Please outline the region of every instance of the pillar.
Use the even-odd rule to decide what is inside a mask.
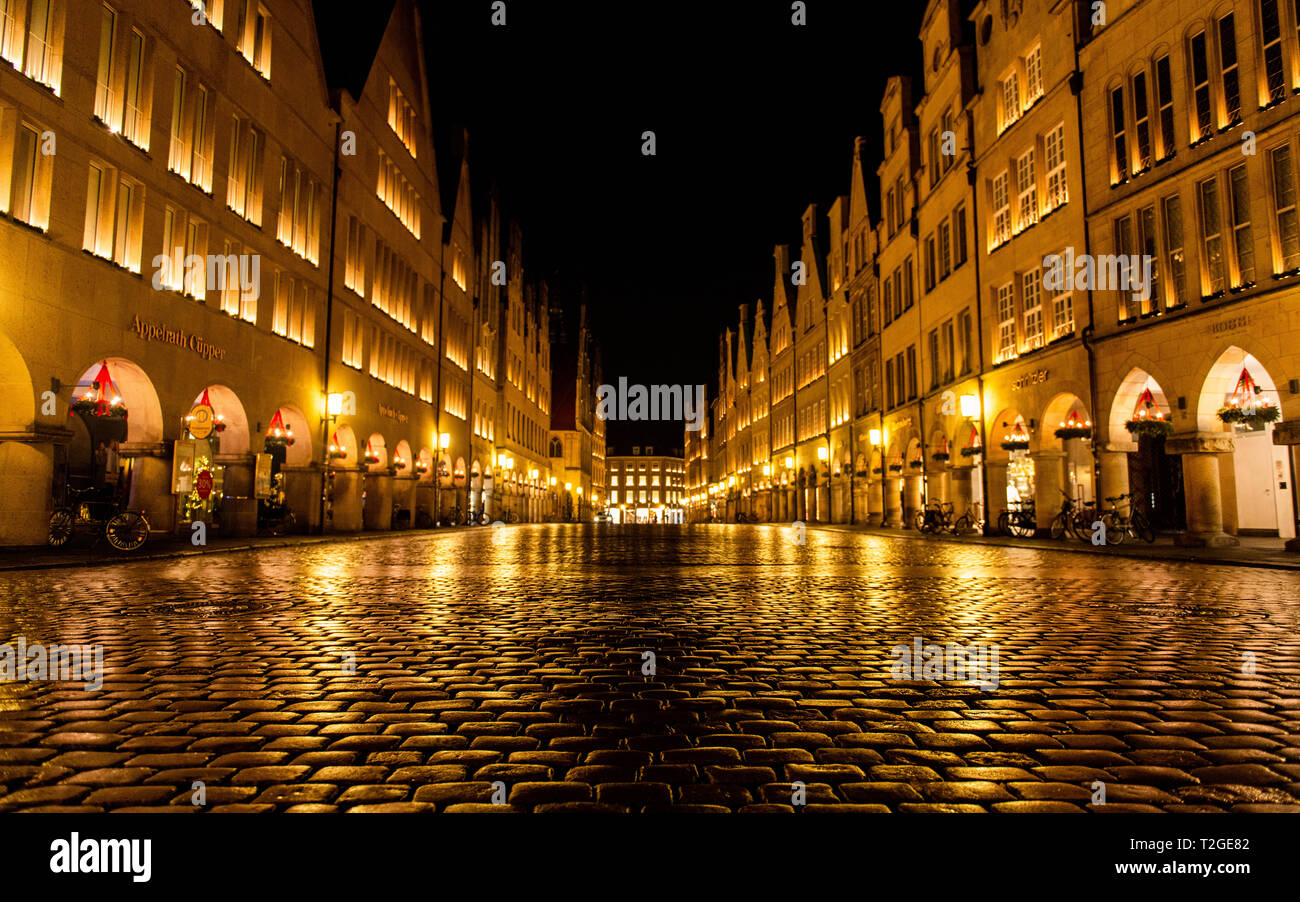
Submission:
[[[416,503],[417,480],[414,475],[393,476],[393,498],[397,508],[405,513],[401,520],[403,528],[411,528],[414,524],[417,504]]]
[[[1137,451],[1136,443],[1108,443],[1099,447],[1095,451],[1100,467],[1100,485],[1095,494],[1095,500],[1102,506],[1110,506],[1103,499],[1128,494],[1130,489],[1128,459],[1128,453]]]
[[[896,475],[890,475],[884,482],[884,517],[882,526],[897,529],[903,527],[904,515],[902,496],[903,477]]]
[[[220,536],[241,537],[257,535],[258,504],[254,489],[255,467],[255,455],[251,453],[216,454],[213,463],[224,468],[223,489],[219,515]]]
[[[984,464],[987,479],[988,495],[985,500],[985,535],[996,535],[999,515],[1007,508],[1007,495],[1008,479],[1007,470],[1009,461],[1005,459],[987,460]]]
[[[973,502],[972,483],[972,475],[976,468],[968,464],[951,467],[948,483],[949,493],[949,499],[953,506],[953,515],[954,521],[966,513],[970,508]]]
[[[1221,490],[1219,455],[1232,452],[1234,448],[1233,438],[1227,433],[1198,432],[1176,435],[1166,441],[1166,453],[1182,455],[1187,530],[1176,537],[1176,544],[1197,547],[1214,547],[1235,546],[1239,543],[1236,537],[1226,534],[1223,528],[1223,507]]]
[[[1049,535],[1050,526],[1065,500],[1062,494],[1064,486],[1064,468],[1066,455],[1064,451],[1056,448],[1049,448],[1030,453],[1030,457],[1034,464],[1034,490],[1037,527],[1036,535]]]
[[[301,467],[283,466],[279,470],[283,477],[285,503],[293,514],[295,522],[295,532],[317,532],[320,527],[322,480],[322,471],[320,465],[315,463]]]
[[[0,547],[46,546],[48,539],[53,483],[55,443],[68,440],[71,430],[38,424],[35,430],[3,435],[0,442]]]
[[[941,503],[951,501],[950,470],[943,461],[935,461],[926,469],[927,500]],[[954,505],[954,519],[961,513]]]
[[[902,528],[912,528],[916,514],[924,508],[923,487],[923,477],[921,471],[917,469],[913,469],[909,467],[910,471],[904,478],[903,519]]]
[[[333,532],[356,532],[362,530],[362,495],[364,474],[357,468],[339,468],[334,469],[332,492],[332,516],[328,522],[328,529]]]
[[[363,506],[363,525],[366,530],[391,530],[393,507],[393,477],[388,471],[371,471],[364,474],[365,496]]]
[[[885,482],[883,478],[872,478],[868,486],[868,501],[869,519],[864,522],[873,527],[882,527],[887,520],[887,513],[885,503]]]
[[[119,456],[131,460],[130,488],[127,506],[131,509],[144,510],[152,531],[170,533],[176,527],[176,502],[171,490],[171,444],[167,442],[152,443],[124,443],[119,446]]]

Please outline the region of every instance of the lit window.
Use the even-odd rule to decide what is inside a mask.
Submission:
[[[1031,105],[1044,94],[1041,60],[1041,45],[1036,44],[1025,57],[1026,83],[1026,104]]]
[[[1198,194],[1200,205],[1202,245],[1204,265],[1204,295],[1216,295],[1225,289],[1225,273],[1217,183],[1217,179],[1213,177],[1199,183]]]
[[[992,233],[990,243],[990,249],[996,248],[1010,239],[1011,235],[1011,218],[1009,194],[1009,173],[1004,171],[993,179],[991,187],[991,196],[993,213],[992,222]]]
[[[1034,269],[1022,275],[1023,316],[1026,347],[1033,348],[1041,347],[1043,343],[1042,296],[1042,270]]]
[[[1300,267],[1300,226],[1298,228],[1294,165],[1290,145],[1283,145],[1270,153],[1273,187],[1273,197],[1278,246],[1280,253],[1279,272],[1290,272]]]
[[[1046,175],[1046,196],[1044,200],[1045,211],[1050,212],[1068,202],[1068,193],[1065,150],[1064,143],[1064,127],[1063,122],[1047,133],[1044,140]]]
[[[1221,75],[1224,109],[1223,128],[1241,122],[1241,111],[1237,49],[1235,34],[1234,15],[1228,14],[1219,21]]]
[[[1130,162],[1127,149],[1124,93],[1123,86],[1112,89],[1110,97],[1112,146],[1112,185],[1127,181],[1130,169]]]
[[[1012,283],[1008,283],[997,290],[998,340],[997,358],[999,362],[1013,358],[1017,355],[1016,338],[1016,320],[1015,315],[1014,292]]]
[[[1249,186],[1245,163],[1231,170],[1229,174],[1234,256],[1237,268],[1236,286],[1253,284],[1255,280],[1254,252],[1249,203]]]
[[[1018,159],[1016,164],[1018,203],[1018,227],[1022,230],[1036,223],[1039,215],[1034,163],[1034,150],[1030,149]]]
[[[1163,200],[1166,257],[1168,273],[1166,297],[1166,304],[1171,307],[1176,306],[1185,300],[1185,258],[1180,196],[1172,195]]]

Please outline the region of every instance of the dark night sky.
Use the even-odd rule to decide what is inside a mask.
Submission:
[[[469,126],[471,166],[488,167],[501,186],[505,203],[523,226],[526,271],[535,274],[559,271],[586,281],[608,383],[626,375],[631,383],[715,383],[717,334],[737,321],[737,304],[762,298],[770,313],[774,243],[800,241],[800,215],[809,201],[818,203],[823,215],[835,196],[847,192],[854,135],[865,134],[875,149],[881,146],[878,108],[886,79],[895,73],[919,77],[921,0],[895,2],[808,0],[808,25],[791,26],[791,3],[762,0],[674,3],[635,1],[508,0],[506,28],[491,27],[488,0],[428,0],[422,4],[436,137],[454,123]],[[656,131],[657,156],[641,155],[641,133]]]

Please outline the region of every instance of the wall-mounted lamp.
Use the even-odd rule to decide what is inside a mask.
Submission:
[[[979,399],[977,395],[960,395],[960,407],[961,415],[966,418],[976,418],[979,414]]]
[[[882,433],[880,429],[869,429],[869,439],[871,446],[878,447],[881,445]]]

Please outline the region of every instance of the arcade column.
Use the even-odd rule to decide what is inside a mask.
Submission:
[[[254,491],[255,457],[252,453],[219,455],[214,456],[214,463],[224,468],[223,489],[220,511],[221,535],[239,537],[256,535],[258,509]]]
[[[283,477],[285,503],[294,516],[296,531],[312,533],[318,531],[320,524],[322,481],[322,470],[320,464],[314,463],[306,466],[281,466],[280,472]]]
[[[391,530],[393,507],[393,475],[387,470],[367,472],[364,477],[365,495],[363,506],[363,525],[366,530]]]
[[[999,515],[1007,506],[1008,472],[1008,459],[986,460],[984,464],[987,480],[988,493],[985,502],[984,518],[985,518],[985,535],[996,535]]]
[[[904,498],[902,515],[903,519],[902,528],[911,528],[915,521],[916,514],[924,508],[923,488],[924,478],[920,470],[911,468],[909,464],[909,472],[904,479]]]
[[[68,442],[72,433],[69,429],[37,423],[35,428],[20,432],[0,434],[0,547],[43,546],[47,543],[51,508],[55,445]]]
[[[868,485],[867,492],[868,499],[867,506],[867,513],[864,521],[867,525],[878,528],[884,525],[887,519],[887,513],[885,509],[885,483],[883,479],[873,477]]]
[[[1130,489],[1128,461],[1128,453],[1137,451],[1138,447],[1136,443],[1122,443],[1110,442],[1094,449],[1100,468],[1100,485],[1094,496],[1098,502],[1103,502],[1105,498],[1128,494]]]
[[[364,483],[364,474],[360,469],[353,467],[335,467],[333,471],[332,500],[332,517],[327,525],[330,532],[358,532],[363,528],[362,511],[362,495]]]
[[[1062,506],[1064,499],[1061,493],[1064,486],[1064,467],[1066,455],[1062,449],[1040,449],[1029,454],[1034,466],[1034,493],[1037,534],[1041,536],[1048,534],[1051,523]]]
[[[1198,432],[1175,435],[1166,441],[1165,453],[1182,455],[1187,530],[1175,537],[1176,544],[1195,547],[1221,547],[1239,545],[1238,539],[1224,532],[1223,507],[1220,474],[1220,455],[1233,452],[1235,447],[1231,435],[1225,433]]]
[[[953,513],[954,521],[968,511],[973,501],[972,480],[972,475],[975,469],[971,464],[952,466],[949,476],[950,500],[953,506]]]
[[[176,527],[176,500],[171,491],[172,458],[170,441],[153,443],[124,443],[119,446],[119,457],[130,462],[130,485],[128,501],[128,508],[145,511],[152,531],[170,533]]]
[[[884,518],[882,526],[897,529],[903,527],[904,517],[902,495],[903,477],[891,475],[884,480]]]

